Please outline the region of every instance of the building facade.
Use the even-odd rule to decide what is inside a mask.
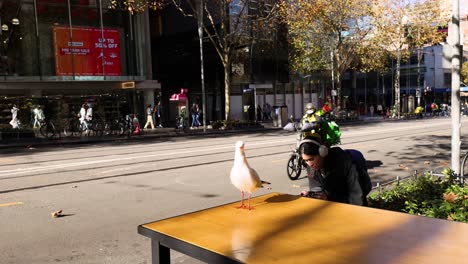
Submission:
[[[159,81],[153,80],[148,20],[148,13],[130,15],[126,10],[109,9],[109,1],[83,0],[72,1],[56,0],[42,0],[26,1],[6,0],[0,2],[0,22],[1,26],[0,37],[0,124],[7,124],[11,116],[10,109],[14,103],[20,108],[19,117],[23,124],[29,122],[31,109],[36,106],[42,107],[48,119],[74,118],[84,102],[93,107],[95,115],[107,120],[120,118],[129,113],[143,113],[146,104],[153,104],[160,90]]]

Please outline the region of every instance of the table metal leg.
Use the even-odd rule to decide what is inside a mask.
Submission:
[[[170,249],[167,247],[159,243],[159,240],[155,240],[153,239],[151,240],[152,254],[152,264],[170,264]]]

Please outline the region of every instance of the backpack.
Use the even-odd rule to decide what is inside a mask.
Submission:
[[[360,184],[363,195],[363,197],[364,198],[369,194],[372,189],[372,184],[368,171],[366,163],[366,160],[361,152],[357,150],[351,149],[347,149],[346,152],[351,156],[353,164],[355,164],[357,171],[359,175],[358,179]],[[363,199],[364,200],[365,206],[366,204],[366,199]]]
[[[338,124],[335,123],[337,122],[331,121],[321,121],[320,124],[320,128],[318,132],[318,133],[325,144],[329,146],[336,145],[341,143],[341,133]]]

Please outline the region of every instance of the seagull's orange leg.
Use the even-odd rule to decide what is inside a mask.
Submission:
[[[244,199],[244,193],[245,192],[241,191],[241,202],[240,206],[236,207],[237,209],[244,208],[245,208]]]
[[[251,207],[250,202],[251,197],[251,193],[249,193],[248,200],[248,210],[254,210],[254,207]]]

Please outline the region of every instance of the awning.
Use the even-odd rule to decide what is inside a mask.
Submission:
[[[172,94],[170,98],[170,101],[183,101],[181,102],[187,101],[188,97],[187,98],[188,89],[186,88],[181,88],[181,92],[179,93]]]
[[[435,92],[434,89],[432,89],[430,91],[426,91],[428,92],[428,94],[436,93],[440,93],[451,92],[451,88],[435,88]],[[416,89],[410,89],[400,88],[400,94],[416,94]],[[422,92],[425,92],[423,91],[425,90],[421,89]],[[468,91],[467,89],[466,91]]]
[[[436,88],[435,91],[436,93],[451,92],[451,88]]]

